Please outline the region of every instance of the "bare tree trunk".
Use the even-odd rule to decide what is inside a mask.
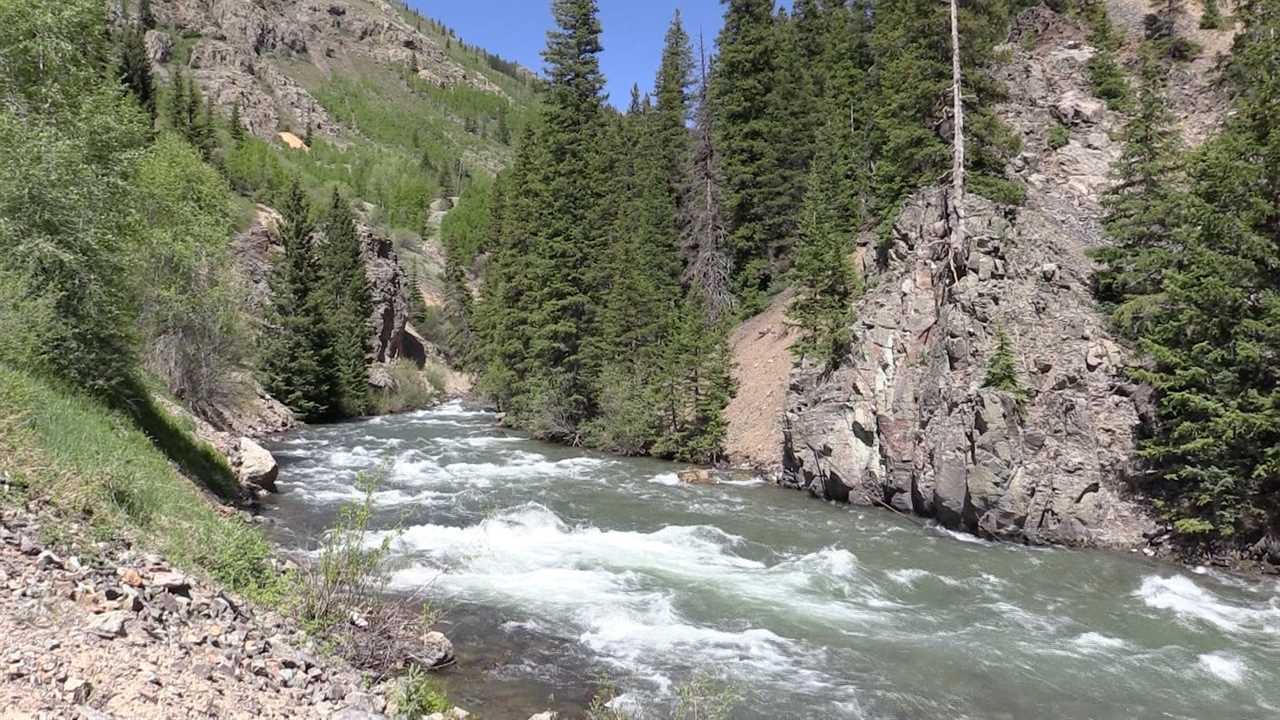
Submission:
[[[964,251],[966,241],[964,223],[965,169],[965,148],[962,79],[958,19],[958,0],[950,0],[951,37],[952,47],[954,135],[953,142],[954,149],[952,205],[954,216],[951,255],[953,277],[955,274],[954,260],[956,253]]]

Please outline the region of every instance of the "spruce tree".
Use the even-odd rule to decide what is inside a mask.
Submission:
[[[537,428],[546,436],[563,439],[576,437],[576,425],[590,413],[593,367],[588,366],[587,340],[594,332],[602,280],[600,264],[602,232],[595,219],[598,203],[597,145],[602,127],[604,78],[599,67],[601,29],[596,0],[555,0],[552,9],[557,29],[548,33],[547,49],[542,53],[547,64],[548,86],[541,138],[550,162],[539,173],[545,183],[546,206],[536,212],[542,221],[532,243],[531,269],[534,312],[529,375],[531,394],[527,412],[538,415]],[[533,217],[520,219],[532,225]]]
[[[690,90],[694,81],[693,55],[689,37],[683,27],[681,15],[677,9],[666,34],[660,65],[655,83],[655,114],[650,131],[656,135],[656,147],[662,152],[661,167],[674,202],[678,205],[680,188],[685,162],[691,147],[691,141],[688,125],[691,115]]]
[[[1200,29],[1221,29],[1223,25],[1223,21],[1217,0],[1204,0],[1202,13],[1199,25]]]
[[[983,383],[984,387],[992,388],[1006,393],[1020,405],[1028,399],[1029,394],[1019,378],[1017,360],[1011,340],[1003,327],[997,328],[995,348],[991,356]]]
[[[729,229],[728,246],[733,262],[735,290],[749,313],[760,308],[771,282],[771,252],[786,241],[794,211],[790,196],[792,189],[790,167],[784,154],[787,143],[780,115],[785,110],[775,105],[775,85],[796,80],[779,76],[778,68],[773,0],[723,0],[727,10],[718,42],[720,52],[710,86],[710,97],[715,109],[715,141],[721,156],[723,202]]]
[[[237,145],[245,140],[246,135],[241,116],[240,104],[238,102],[233,105],[229,122],[229,133],[233,144]]]
[[[1173,237],[1179,221],[1182,197],[1178,167],[1182,151],[1180,137],[1165,94],[1167,70],[1149,49],[1143,53],[1133,113],[1124,129],[1124,150],[1113,170],[1117,180],[1102,199],[1106,210],[1105,225],[1111,243],[1094,254],[1103,266],[1096,276],[1096,286],[1101,299],[1119,306],[1115,317],[1128,332],[1136,332],[1142,327],[1143,317],[1162,289],[1162,273],[1176,262],[1177,247]]]
[[[153,30],[157,27],[157,21],[151,6],[151,0],[140,0],[139,9],[139,24],[144,31]]]
[[[336,398],[332,408],[333,414],[345,417],[364,415],[369,409],[368,371],[370,351],[372,301],[359,237],[350,205],[335,189],[324,223],[324,244],[320,253],[320,286],[321,300],[332,340],[332,358],[336,375]]]
[[[333,371],[332,345],[321,296],[317,288],[318,264],[313,243],[314,227],[303,191],[296,179],[289,191],[283,212],[281,235],[284,253],[277,261],[271,280],[272,298],[271,327],[262,340],[262,350],[259,368],[264,388],[305,421],[325,420],[333,416],[332,400],[338,387]]]
[[[168,110],[168,120],[170,128],[175,132],[186,137],[189,133],[189,125],[187,121],[187,113],[188,101],[187,96],[188,88],[181,67],[175,67],[173,73],[171,84],[171,92]]]
[[[795,296],[787,311],[788,320],[799,329],[799,338],[791,349],[799,358],[807,358],[827,367],[836,367],[848,353],[854,304],[860,291],[858,278],[849,259],[853,246],[849,223],[842,221],[837,212],[839,205],[834,195],[841,184],[836,156],[841,150],[835,143],[825,143],[811,170],[800,221],[799,239],[792,273]],[[823,137],[830,137],[833,131],[830,127]]]
[[[1273,0],[1249,0],[1236,8],[1245,28],[1237,35],[1227,75],[1235,86],[1236,98],[1225,129],[1190,157],[1186,211],[1174,217],[1167,263],[1161,275],[1158,302],[1152,303],[1139,339],[1151,362],[1134,374],[1157,391],[1158,421],[1140,451],[1153,470],[1147,489],[1156,494],[1177,531],[1187,536],[1251,542],[1280,530],[1280,133],[1280,85],[1280,5]]]
[[[679,227],[681,251],[686,267],[682,280],[689,289],[700,294],[710,318],[714,321],[733,315],[738,307],[733,290],[733,260],[730,252],[727,223],[723,215],[723,205],[720,187],[721,163],[715,140],[713,105],[708,100],[708,79],[704,53],[692,145],[685,168],[681,192]]]
[[[149,59],[142,31],[131,26],[124,31],[120,48],[119,76],[123,85],[147,113],[154,126],[157,114],[156,92]]]

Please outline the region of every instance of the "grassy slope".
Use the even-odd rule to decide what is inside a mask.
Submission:
[[[219,487],[231,472],[212,450],[196,442],[178,422],[150,408],[134,418],[105,409],[100,403],[53,387],[22,372],[0,366],[0,471],[30,498],[50,502],[60,511],[83,518],[97,535],[133,537],[186,568],[203,570],[228,587],[263,599],[275,591],[278,584],[267,565],[269,547],[259,531],[238,519],[223,517],[196,484]],[[152,429],[151,437],[137,429],[139,421]],[[191,470],[189,477],[178,470],[179,464]],[[171,462],[166,452],[178,460]]]

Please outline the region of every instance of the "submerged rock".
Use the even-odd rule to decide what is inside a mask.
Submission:
[[[681,482],[688,484],[699,485],[711,485],[716,484],[716,480],[713,474],[709,470],[703,469],[689,469],[677,473],[677,476]]]

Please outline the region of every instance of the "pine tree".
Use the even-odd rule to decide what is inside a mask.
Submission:
[[[723,206],[720,188],[721,163],[715,140],[713,107],[708,99],[708,82],[705,53],[702,53],[699,96],[692,146],[687,158],[681,189],[680,216],[680,246],[686,269],[682,278],[683,283],[703,298],[711,320],[717,321],[736,313],[737,301],[733,291],[733,261],[730,253],[727,224],[722,213]]]
[[[853,246],[848,224],[842,222],[836,211],[839,206],[834,194],[840,186],[836,156],[841,150],[835,143],[826,142],[811,170],[800,221],[799,240],[792,274],[795,296],[787,312],[788,319],[799,329],[801,335],[791,350],[800,358],[808,358],[828,367],[836,367],[848,353],[854,304],[860,291],[858,278],[849,259]],[[834,129],[829,127],[823,137],[831,137]]]
[[[233,105],[229,122],[229,127],[230,137],[234,145],[238,145],[245,140],[246,135],[241,116],[240,104],[238,102]]]
[[[988,369],[982,386],[1005,392],[1020,403],[1027,401],[1028,393],[1018,376],[1017,358],[1011,341],[1005,329],[1001,326],[997,331],[995,348],[988,365]]]
[[[1221,29],[1223,25],[1223,21],[1218,4],[1217,0],[1204,0],[1202,13],[1199,25],[1200,29]]]
[[[320,293],[316,286],[319,265],[313,243],[314,226],[309,217],[309,209],[300,185],[295,181],[291,187],[284,207],[281,234],[284,253],[277,263],[272,276],[272,327],[262,340],[262,354],[259,368],[264,388],[306,421],[324,420],[332,416],[331,403],[338,385],[333,373],[332,346]]]
[[[1179,221],[1182,194],[1179,189],[1178,163],[1182,152],[1180,139],[1165,93],[1167,70],[1149,48],[1143,55],[1133,113],[1124,130],[1124,151],[1114,170],[1117,181],[1102,199],[1106,212],[1105,224],[1111,244],[1094,254],[1103,266],[1096,277],[1096,286],[1102,300],[1120,305],[1115,317],[1130,333],[1139,331],[1149,307],[1161,291],[1163,270],[1175,265],[1177,249],[1173,236]]]
[[[511,141],[511,132],[508,123],[508,112],[505,105],[502,105],[497,115],[497,128],[495,132],[495,137],[499,143],[506,145],[510,145]]]
[[[537,413],[540,432],[550,437],[573,439],[577,425],[590,413],[593,368],[587,365],[586,341],[594,332],[601,285],[600,253],[601,231],[594,220],[598,204],[597,146],[602,124],[604,79],[599,67],[601,29],[595,0],[555,0],[552,10],[558,28],[549,33],[545,57],[549,84],[541,138],[550,162],[540,173],[546,185],[547,206],[537,211],[543,225],[536,232],[530,260],[534,298],[533,329],[529,380],[532,393],[527,411]]]
[[[795,79],[779,77],[773,0],[724,0],[727,12],[718,41],[720,51],[710,87],[715,116],[715,141],[721,156],[723,202],[729,229],[728,246],[733,262],[735,289],[747,312],[760,308],[771,281],[772,251],[787,239],[794,210],[790,201],[791,186],[788,160],[784,154],[787,144],[774,90],[777,83],[790,83]]]
[[[171,95],[168,110],[168,119],[171,130],[185,136],[189,135],[189,125],[187,121],[187,111],[188,101],[187,97],[188,87],[180,67],[175,67],[171,84]]]
[[[150,63],[142,31],[131,26],[124,31],[120,48],[119,76],[123,85],[150,117],[152,125],[155,124],[157,113],[156,93]]]
[[[320,255],[320,283],[321,301],[333,343],[332,358],[336,372],[337,394],[332,413],[339,416],[358,416],[367,412],[369,407],[368,377],[370,326],[372,304],[359,235],[349,203],[335,189],[324,223],[325,242]]]
[[[151,0],[140,0],[139,13],[139,24],[144,31],[153,30],[157,27],[157,21],[154,15],[151,5]]]
[[[691,105],[690,90],[693,84],[693,56],[689,37],[683,28],[681,14],[677,9],[673,17],[665,38],[661,61],[655,84],[655,115],[651,130],[656,136],[657,146],[663,154],[661,170],[666,177],[672,199],[678,206],[680,186],[687,157],[691,147],[688,123],[691,117]]]
[[[1134,374],[1158,392],[1158,418],[1152,437],[1141,445],[1141,454],[1155,472],[1147,488],[1159,497],[1177,532],[1194,537],[1224,537],[1243,542],[1275,537],[1280,529],[1280,133],[1280,85],[1280,5],[1273,0],[1248,0],[1236,8],[1245,28],[1237,35],[1227,76],[1235,85],[1236,99],[1226,128],[1190,158],[1186,210],[1172,219],[1172,247],[1160,279],[1159,302],[1152,304],[1139,341],[1152,363]]]

